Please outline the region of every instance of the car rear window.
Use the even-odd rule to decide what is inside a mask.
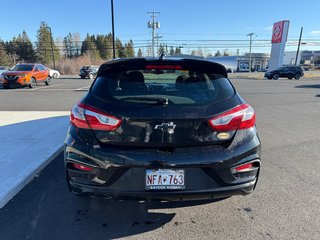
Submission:
[[[96,79],[91,89],[91,93],[101,99],[119,104],[155,104],[180,105],[193,105],[212,104],[230,97],[234,94],[234,90],[228,79],[221,75],[217,74],[185,69],[175,69],[171,66],[162,66],[161,69],[153,69],[152,66],[148,69],[120,70],[108,70]]]

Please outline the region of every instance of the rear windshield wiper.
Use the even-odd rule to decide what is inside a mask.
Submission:
[[[131,100],[136,101],[149,102],[161,105],[168,105],[169,101],[168,98],[154,97],[126,97],[121,99],[122,100]]]

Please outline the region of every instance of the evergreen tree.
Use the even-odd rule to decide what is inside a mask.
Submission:
[[[133,42],[130,38],[130,41],[125,45],[126,53],[127,57],[134,57],[135,55],[133,43]]]
[[[206,57],[209,58],[213,57],[211,53],[208,53]]]
[[[226,49],[223,54],[223,56],[229,56],[230,55],[227,49]]]
[[[101,58],[106,59],[112,59],[113,55],[113,38],[111,33],[110,33],[106,35],[97,36],[96,43],[98,49],[100,54]],[[115,50],[117,51],[117,49]],[[117,56],[117,52],[116,53]]]
[[[96,40],[96,45],[99,52],[101,58],[106,60],[107,59],[111,59],[112,53],[112,48],[110,40],[107,35],[97,35]]]
[[[10,60],[14,63],[17,61],[22,62],[34,62],[38,59],[36,59],[36,54],[32,44],[25,31],[23,31],[22,35],[20,34],[19,33],[18,37],[13,37],[13,39],[5,44],[6,51]]]
[[[175,55],[181,55],[182,54],[181,49],[180,47],[176,47],[175,51]]]
[[[15,44],[17,48],[15,50],[16,53],[19,57],[19,61],[28,62],[35,62],[36,60],[36,55],[31,42],[27,35],[27,34],[24,30],[21,36],[20,33],[16,39],[16,44]]]
[[[10,59],[6,50],[6,46],[4,42],[1,39],[0,42],[0,65],[9,66],[11,63]]]
[[[14,36],[13,40],[10,41],[5,43],[6,53],[7,51],[8,57],[11,63],[16,64],[16,61],[18,61],[19,57],[16,53],[16,51],[15,51],[17,47],[16,48],[16,43],[15,39],[16,39]]]
[[[116,53],[118,54],[116,54],[118,58],[126,58],[127,56],[126,50],[122,43],[121,43],[120,39],[117,38],[115,42],[116,48]]]
[[[174,55],[175,53],[174,48],[171,46],[170,48],[169,55]]]
[[[82,43],[81,52],[82,55],[86,55],[89,56],[92,61],[96,61],[99,57],[99,51],[97,49],[95,42],[96,40],[94,35],[92,36],[91,37],[88,33],[85,39]]]
[[[37,32],[37,41],[36,46],[38,57],[38,58],[43,64],[47,64],[51,62],[52,58],[51,38],[51,37],[48,24],[44,22],[41,22],[39,30]],[[55,57],[55,59],[59,59],[59,51],[53,41],[53,50]]]
[[[221,54],[219,50],[215,52],[217,53],[214,54],[214,57],[218,57],[222,55]]]
[[[74,40],[72,35],[69,31],[69,34],[65,37],[63,41],[64,45],[64,53],[66,58],[72,58],[74,56],[73,52],[74,44]]]
[[[141,48],[139,48],[137,53],[137,57],[142,57],[143,55]]]
[[[158,49],[158,55],[163,54],[161,53],[165,53],[165,45],[164,44],[160,44],[159,48]]]

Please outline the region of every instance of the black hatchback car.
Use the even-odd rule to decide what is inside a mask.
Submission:
[[[92,195],[122,199],[188,200],[222,198],[234,195],[245,195],[251,193],[256,186],[260,170],[260,142],[255,125],[255,111],[238,94],[229,80],[225,68],[219,64],[202,60],[182,59],[153,59],[135,58],[115,60],[104,64],[100,67],[97,77],[88,92],[79,103],[72,108],[70,117],[71,121],[65,142],[65,163],[67,179],[70,191],[77,195]]]
[[[304,73],[303,69],[299,66],[284,66],[279,68],[265,73],[265,77],[268,79],[272,79],[276,80],[280,78],[284,78],[293,79],[293,78],[297,80],[301,78],[304,74]]]

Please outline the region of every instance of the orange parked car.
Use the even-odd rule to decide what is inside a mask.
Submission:
[[[6,88],[22,86],[29,86],[30,88],[34,88],[37,84],[39,82],[43,82],[47,85],[51,85],[51,77],[49,76],[49,72],[48,70],[44,65],[40,64],[33,64],[27,63],[29,64],[18,64],[13,68],[9,71],[2,73],[3,77],[3,88]]]

